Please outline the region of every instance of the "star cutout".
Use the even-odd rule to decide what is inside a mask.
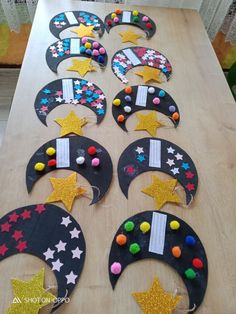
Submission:
[[[40,309],[49,304],[55,301],[55,296],[45,290],[43,286],[44,284],[44,268],[40,272],[35,275],[32,279],[28,281],[24,281],[16,279],[12,279],[11,282],[12,284],[14,297],[13,302],[7,311],[7,314],[21,314],[23,313],[38,314]],[[18,300],[21,302],[14,302],[14,300]],[[29,302],[29,300],[34,300],[34,302]]]
[[[27,250],[27,242],[25,241],[19,241],[18,245],[15,247],[20,251],[18,252],[23,252],[26,248]]]
[[[176,150],[171,147],[169,147],[168,149],[167,147],[167,152],[170,154],[174,154],[175,151]]]
[[[79,247],[76,247],[76,249],[71,251],[73,255],[72,258],[72,259],[76,258],[80,259],[80,255],[84,252],[80,250]]]
[[[161,180],[158,176],[152,175],[152,184],[149,186],[141,190],[144,193],[154,198],[155,204],[156,209],[161,209],[164,205],[164,204],[168,202],[175,203],[179,203],[181,202],[180,198],[176,192],[174,190],[177,183],[176,179],[165,180]]]
[[[71,239],[75,238],[79,238],[79,235],[81,231],[79,230],[76,229],[78,228],[74,228],[71,232],[70,230],[71,238]]]
[[[89,26],[85,26],[85,25],[81,23],[79,26],[79,27],[73,29],[70,31],[77,34],[79,38],[85,37],[86,36],[94,38],[95,36],[93,32],[94,26],[95,25]]]
[[[151,136],[155,136],[156,134],[156,129],[164,125],[159,121],[157,119],[157,115],[155,111],[152,111],[146,115],[143,114],[139,112],[136,113],[136,117],[139,119],[139,123],[136,125],[135,130],[146,130]]]
[[[75,280],[78,276],[73,273],[73,271],[71,271],[70,274],[69,274],[65,276],[67,279],[67,284],[71,283],[74,284],[75,284]]]
[[[175,156],[177,160],[182,160],[183,159],[183,155],[182,155],[178,153],[175,155]]]
[[[122,42],[122,43],[129,42],[136,44],[138,44],[137,38],[138,39],[142,37],[141,35],[136,33],[131,30],[127,30],[127,31],[120,32],[119,35],[121,36]]]
[[[17,215],[16,212],[15,212],[10,215],[9,216],[9,222],[17,222],[17,221],[19,217],[18,213]]]
[[[8,248],[7,248],[5,243],[2,245],[0,245],[0,255],[3,256],[5,255],[8,250]]]
[[[62,217],[62,220],[61,225],[65,225],[67,228],[69,224],[73,222],[71,221],[69,216],[65,217]]]
[[[179,174],[179,168],[178,168],[174,167],[176,168],[171,169],[171,171],[173,174],[174,175]]]
[[[59,259],[56,260],[58,261],[52,262],[53,268],[52,266],[52,270],[56,270],[56,271],[60,272],[60,268],[65,264],[61,263]]]
[[[143,147],[140,147],[138,145],[135,151],[139,154],[144,153]]]
[[[51,250],[49,247],[46,252],[43,253],[44,256],[45,254],[45,260],[51,259],[55,258],[54,257],[55,250]]]
[[[84,77],[87,72],[97,71],[96,70],[96,68],[92,66],[91,61],[92,63],[92,59],[88,58],[84,60],[82,60],[72,59],[72,63],[73,65],[66,70],[71,71],[79,72],[77,73],[83,77]]]
[[[144,66],[142,71],[136,72],[134,73],[137,75],[142,77],[145,84],[146,83],[150,81],[155,81],[159,83],[163,82],[162,81],[160,77],[161,70],[151,67],[147,66]]]
[[[12,234],[12,238],[16,239],[14,240],[17,241],[22,238],[23,238],[23,234],[21,233],[24,231],[19,230],[15,230],[13,236]]]
[[[194,184],[190,183],[189,182],[186,186],[186,187],[188,190],[189,191],[193,191],[195,188]]]
[[[161,313],[162,314],[171,314],[176,307],[180,301],[182,297],[178,295],[174,296],[164,290],[161,286],[158,279],[156,278],[155,278],[150,289],[144,292],[138,292],[132,293],[132,295],[141,308],[143,314]]]
[[[137,156],[137,160],[140,162],[146,161],[145,160],[145,156],[142,154],[141,154]]]
[[[83,135],[82,128],[83,126],[87,124],[88,121],[87,120],[85,117],[81,118],[80,118],[76,115],[74,111],[70,111],[70,113],[64,118],[56,118],[54,121],[58,123],[61,127],[60,136],[64,136],[72,133],[78,135]]]
[[[185,174],[187,179],[191,179],[195,176],[194,175],[191,171],[187,171]]]
[[[184,161],[181,166],[184,170],[186,170],[190,169],[190,167],[188,163],[184,163]]]
[[[50,178],[50,181],[54,189],[52,193],[49,195],[46,201],[48,203],[61,201],[64,205],[68,211],[71,211],[73,203],[75,198],[80,196],[84,194],[87,190],[81,187],[77,187],[76,176],[76,172],[72,173],[72,174],[65,178]]]
[[[40,214],[46,210],[43,204],[38,204],[35,209],[36,213],[37,211],[39,215]]]
[[[66,248],[67,243],[66,242],[62,242],[61,239],[58,244],[54,246],[57,248],[58,253],[61,251],[66,251],[65,246]]]
[[[174,159],[168,159],[166,163],[171,167],[171,166],[175,165]]]

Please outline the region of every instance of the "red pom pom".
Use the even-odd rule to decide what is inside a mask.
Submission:
[[[146,26],[148,29],[152,29],[152,25],[149,21],[147,24],[146,22]]]
[[[110,20],[107,20],[107,25],[110,26],[112,25],[112,20],[108,19]]]
[[[96,148],[97,147],[91,146],[90,146],[87,151],[88,151],[88,154],[91,155],[95,155],[97,151]]]
[[[203,267],[203,262],[198,258],[194,258],[192,261],[192,265],[196,268],[198,269],[202,269]]]
[[[56,159],[52,159],[48,161],[48,166],[51,167],[56,166]]]

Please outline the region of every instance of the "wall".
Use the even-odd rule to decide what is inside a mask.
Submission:
[[[159,6],[166,7],[181,8],[194,9],[199,10],[202,2],[202,0],[124,0],[124,3],[132,4],[137,5],[142,5]]]

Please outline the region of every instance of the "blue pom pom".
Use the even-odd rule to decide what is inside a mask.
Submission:
[[[98,62],[102,64],[104,63],[104,59],[100,54],[98,57]]]
[[[80,48],[80,52],[81,54],[85,53],[86,49],[84,46],[81,46]]]
[[[131,100],[131,97],[128,95],[125,96],[125,101],[127,102],[131,102],[132,98]]]
[[[166,93],[165,92],[164,90],[160,90],[159,95],[159,97],[164,97]]]
[[[187,237],[186,235],[185,242],[186,244],[191,247],[195,246],[196,242],[196,240],[193,236],[189,235]]]
[[[86,49],[86,54],[91,55],[92,54],[92,50],[90,49]]]

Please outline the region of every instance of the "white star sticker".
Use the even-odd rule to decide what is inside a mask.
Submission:
[[[170,148],[167,148],[168,153],[173,154],[174,154],[175,149],[172,148],[172,147],[168,147]]]
[[[79,235],[81,231],[79,230],[76,229],[78,228],[74,228],[71,232],[70,230],[71,238],[71,239],[75,238],[79,238]]]
[[[175,165],[174,159],[168,159],[166,163],[171,167],[171,166]]]
[[[104,95],[100,95],[99,98],[99,99],[104,100],[105,98],[105,96]]]
[[[65,243],[60,240],[58,244],[54,246],[57,248],[58,252],[62,251],[66,251],[65,248],[65,247],[67,243]]]
[[[97,109],[102,109],[103,107],[103,105],[101,104],[99,104],[97,105],[96,106]]]
[[[70,274],[69,274],[65,276],[67,279],[67,284],[71,283],[74,284],[75,284],[75,280],[78,276],[73,273],[73,271],[71,271]]]
[[[62,217],[62,220],[61,225],[65,225],[67,228],[69,224],[73,222],[71,221],[69,216],[65,217]]]
[[[75,250],[71,250],[72,254],[73,254],[72,259],[76,258],[80,259],[80,255],[84,252],[80,250],[79,247],[75,247],[77,248]]]
[[[76,94],[82,94],[83,91],[81,89],[77,89],[75,90]]]
[[[179,168],[174,168],[172,169],[171,170],[174,175],[176,174],[179,174]]]
[[[81,81],[78,80],[74,81],[75,86],[76,85],[79,85],[81,83],[79,82]]]
[[[43,253],[44,256],[45,254],[45,260],[51,259],[55,258],[54,257],[55,250],[51,250],[49,247],[46,252]]]
[[[89,82],[87,84],[88,88],[89,87],[93,86],[93,83]]]
[[[58,261],[52,262],[52,266],[53,264],[52,270],[58,270],[56,271],[60,272],[60,268],[65,264],[61,263],[59,259],[56,260]]]
[[[175,156],[177,160],[183,160],[183,155],[182,155],[178,153],[175,155]]]
[[[57,53],[53,53],[52,56],[52,57],[57,58],[58,56],[58,54]]]
[[[135,151],[139,153],[138,154],[144,153],[143,147],[140,147],[138,145]]]
[[[77,104],[80,102],[76,99],[73,99],[72,102],[72,104],[76,105]]]
[[[57,48],[54,46],[50,46],[49,50],[50,49],[51,50],[55,50]]]
[[[61,103],[63,101],[63,97],[62,99],[60,96],[58,98],[57,96],[55,100],[57,100],[55,101]]]

